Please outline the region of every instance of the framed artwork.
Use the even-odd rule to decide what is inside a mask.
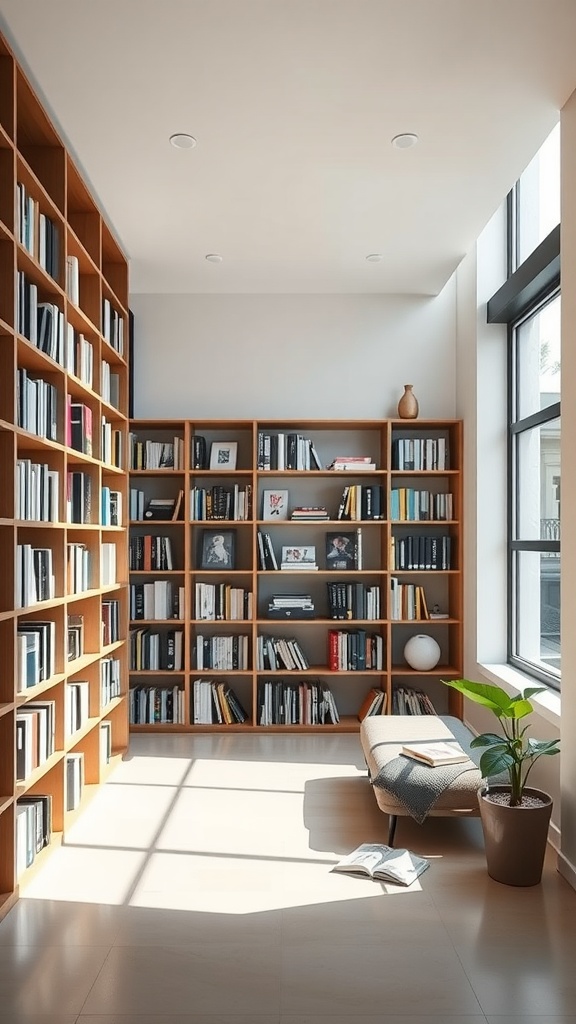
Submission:
[[[235,570],[235,530],[215,530],[203,530],[200,541],[199,564],[201,570]]]
[[[288,519],[288,490],[264,490],[263,495],[263,499],[262,520],[275,520],[279,521]]]
[[[287,566],[291,565],[304,567],[311,566],[315,566],[315,547],[308,545],[302,546],[293,545],[282,547],[282,565]]]
[[[356,543],[357,539],[355,531],[348,533],[326,533],[326,567],[330,570],[342,571],[356,568],[357,562],[357,548]]]
[[[209,470],[216,470],[227,471],[236,469],[238,442],[213,442],[211,445]]]

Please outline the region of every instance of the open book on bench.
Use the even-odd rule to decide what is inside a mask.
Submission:
[[[401,746],[401,754],[433,767],[452,764],[463,763],[470,760],[469,755],[461,748],[457,742],[439,741],[435,742],[417,741],[413,744]]]
[[[403,885],[410,885],[429,865],[429,861],[405,849],[397,849],[387,845],[366,843],[356,848],[353,852],[342,859],[331,869],[332,871],[366,875],[376,880],[385,881]]]

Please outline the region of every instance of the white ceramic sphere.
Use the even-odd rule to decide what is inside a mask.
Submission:
[[[420,671],[428,671],[435,667],[440,658],[441,650],[439,645],[434,638],[426,634],[421,634],[413,636],[409,639],[404,648],[404,657],[409,666],[414,669]]]

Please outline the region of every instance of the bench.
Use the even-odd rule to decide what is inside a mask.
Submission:
[[[416,741],[434,741],[456,739],[477,765],[479,754],[474,750],[469,750],[473,734],[459,719],[449,716],[376,715],[366,717],[361,723],[360,736],[370,780],[377,779],[384,766],[399,755],[402,745]],[[429,816],[479,816],[478,793],[482,779],[480,772],[478,768],[461,772],[440,795],[429,812]],[[407,816],[410,812],[399,799],[380,785],[372,787],[379,808],[389,816],[389,828],[388,845],[393,845],[398,816]]]

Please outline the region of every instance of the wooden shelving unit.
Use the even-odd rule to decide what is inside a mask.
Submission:
[[[33,865],[22,870],[21,832],[17,825],[21,797],[51,797],[51,834],[48,848],[61,842],[72,819],[127,746],[127,542],[125,518],[120,526],[102,526],[101,499],[103,487],[120,493],[125,517],[127,506],[126,450],[128,426],[128,272],[126,259],[4,38],[0,40],[0,651],[0,918],[10,908]],[[19,718],[38,702],[50,702],[54,709],[54,751],[23,778],[18,777],[16,750]],[[55,474],[53,488],[59,502],[56,522],[19,517],[19,463],[24,459]],[[18,637],[20,629],[30,622],[54,623],[54,673],[32,685],[22,684]],[[51,551],[54,590],[51,598],[18,608],[19,571],[18,550],[21,545]],[[23,421],[22,371],[53,386],[56,399],[52,429],[47,432]],[[71,446],[67,402],[84,405],[92,415],[93,452],[87,455]],[[91,510],[86,509],[86,523],[68,521],[68,473],[84,473],[91,485]],[[68,566],[69,544],[84,545],[91,555],[89,590],[71,593]],[[74,811],[67,811],[66,757],[70,754],[83,754],[83,797]],[[73,732],[65,720],[68,683],[84,682],[88,688],[85,715]],[[118,638],[105,646],[102,627],[103,601],[118,601]],[[68,630],[70,616],[82,616],[84,649],[79,657],[69,661]],[[100,676],[105,658],[114,660],[121,692],[105,701]],[[104,460],[102,421],[104,416],[122,449],[119,466]],[[41,327],[41,308],[52,307],[52,321],[61,321],[61,348],[49,350],[46,339],[52,328]],[[101,574],[105,544],[116,545],[116,579],[104,584]],[[92,349],[93,373],[73,359],[81,334]],[[112,758],[103,755],[101,732],[111,731]],[[78,282],[74,290],[69,277],[69,256]],[[47,850],[32,850],[36,867]],[[113,373],[113,396],[108,392],[107,374]]]
[[[371,686],[387,691],[387,713],[393,713],[400,687],[415,688],[428,694],[438,713],[462,714],[460,696],[440,683],[442,677],[458,678],[462,673],[462,423],[456,420],[358,420],[352,421],[288,420],[136,420],[129,423],[135,441],[172,442],[175,437],[182,439],[183,461],[179,467],[130,470],[130,489],[143,491],[145,504],[151,499],[174,499],[182,489],[184,497],[178,521],[131,521],[131,539],[147,535],[169,537],[173,562],[171,571],[134,569],[130,574],[131,585],[164,580],[183,590],[183,604],[174,620],[131,620],[130,631],[146,629],[161,636],[171,630],[183,631],[183,662],[174,670],[130,670],[130,690],[177,688],[180,694],[180,722],[160,721],[167,709],[155,708],[155,722],[137,723],[138,713],[131,707],[131,728],[136,731],[302,730],[353,731],[359,729],[358,710]],[[331,689],[341,717],[338,724],[260,725],[261,684],[265,680],[303,681],[315,679]],[[329,670],[328,633],[330,629],[365,630],[383,639],[384,657],[382,669]],[[220,680],[231,686],[249,715],[242,724],[194,724],[194,680]],[[295,433],[313,441],[323,469],[259,469],[259,436]],[[326,584],[336,581],[357,582],[380,588],[380,614],[376,620],[335,620],[329,614]],[[249,516],[245,521],[197,520],[192,516],[191,489],[214,487],[250,489],[252,498]],[[195,585],[225,583],[253,594],[252,614],[248,619],[207,621],[198,617]],[[390,517],[392,490],[403,487],[450,495],[452,517],[446,521],[393,521]],[[228,671],[196,668],[198,637],[235,636],[248,637],[248,666]],[[312,666],[304,671],[271,671],[257,667],[256,653],[259,635],[296,637]],[[423,536],[450,537],[450,568],[397,568],[398,540]],[[269,533],[279,563],[283,545],[313,545],[316,550],[317,571],[265,571],[259,561],[258,531]],[[382,486],[385,518],[351,521],[336,518],[346,485]],[[393,619],[391,579],[423,587],[429,611],[436,605],[447,617],[427,620]],[[288,490],[288,507],[325,505],[331,519],[323,521],[262,521],[263,493],[267,489]],[[348,533],[362,529],[363,568],[337,572],[327,568],[325,535],[341,531]],[[427,440],[433,448],[439,438],[447,453],[446,469],[395,469],[399,440]],[[235,555],[233,567],[212,571],[201,564],[202,531],[233,530]],[[313,619],[272,620],[266,616],[272,594],[310,593],[316,610]],[[418,672],[408,666],[402,654],[409,637],[422,632],[434,637],[442,649],[438,665],[428,672]],[[236,445],[236,468],[194,469],[194,437],[205,437],[208,460],[213,446]],[[327,470],[335,456],[368,454],[376,467],[372,472]]]

